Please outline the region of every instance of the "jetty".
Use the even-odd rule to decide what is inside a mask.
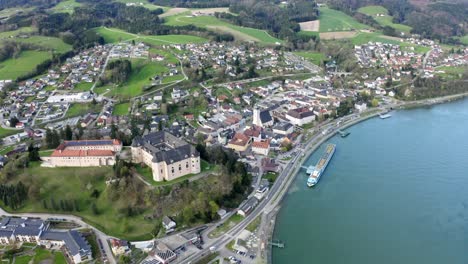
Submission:
[[[342,138],[343,136],[343,138],[348,136],[350,133],[351,132],[340,130],[336,131],[339,133]]]
[[[269,241],[268,244],[272,246],[280,248],[284,248],[285,246],[285,244],[279,240],[271,240],[273,241]]]

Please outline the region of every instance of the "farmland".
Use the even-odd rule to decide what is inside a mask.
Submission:
[[[283,41],[276,38],[272,37],[269,33],[264,30],[257,29],[238,26],[229,23],[221,20],[213,16],[192,16],[189,12],[178,15],[170,16],[165,18],[166,20],[165,24],[172,26],[176,26],[193,25],[210,29],[214,31],[218,31],[232,34],[239,40],[250,41],[254,41],[259,42],[265,44],[272,44]]]
[[[135,4],[135,6],[140,6],[146,8],[150,10],[154,10],[159,8],[163,9],[164,12],[166,12],[172,8],[168,7],[151,4],[146,0],[117,0],[117,2],[119,2],[127,4]]]
[[[153,45],[176,44],[197,43],[206,42],[207,40],[203,38],[195,36],[187,35],[160,35],[156,36],[140,35],[129,33],[119,29],[111,28],[100,27],[93,30],[103,37],[106,43],[115,43],[123,41],[128,41],[133,39],[136,41],[141,41]]]
[[[31,71],[35,70],[36,65],[40,64],[51,57],[50,53],[45,51],[24,51],[16,58],[11,58],[4,61],[0,63],[0,75],[2,79],[11,79],[13,80],[19,77],[31,72]]]
[[[77,103],[71,105],[66,114],[66,117],[74,117],[84,115],[88,113],[98,113],[100,110],[101,109],[99,105],[94,105],[90,103],[86,103],[80,104],[81,103]]]
[[[326,7],[322,7],[319,9],[320,13],[319,17],[320,23],[319,28],[320,32],[345,31],[367,29],[371,28],[366,25],[360,23],[353,18],[340,11],[334,10]]]
[[[55,37],[37,36],[30,36],[32,37],[24,38],[16,38],[15,41],[25,43],[33,44],[41,47],[48,50],[51,50],[58,53],[64,53],[71,50],[71,45],[65,43],[60,39]]]
[[[36,31],[36,29],[32,27],[22,27],[16,30],[0,32],[0,41],[4,39],[8,39],[12,40],[12,38],[18,35],[23,34],[27,34],[32,33]]]
[[[388,10],[385,8],[381,6],[367,6],[359,9],[358,8],[358,12],[371,16],[382,26],[389,26],[397,30],[402,32],[409,33],[411,29],[411,27],[401,24],[397,24],[392,22],[393,17],[388,14]]]
[[[68,13],[70,14],[74,12],[74,8],[82,6],[82,4],[77,2],[74,0],[67,0],[59,3],[55,6],[52,9],[53,12],[58,13]]]

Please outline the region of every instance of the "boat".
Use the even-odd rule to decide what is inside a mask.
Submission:
[[[379,117],[382,119],[390,118],[392,116],[388,113],[384,114],[379,114]]]
[[[311,165],[308,167],[307,168],[306,172],[309,176],[315,169],[315,166]]]
[[[336,149],[336,145],[334,144],[329,144],[326,146],[326,150],[316,165],[314,171],[310,174],[308,179],[307,182],[307,187],[311,187],[315,186],[318,182],[320,178],[334,154]]]

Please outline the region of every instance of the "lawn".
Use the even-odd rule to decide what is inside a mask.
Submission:
[[[50,155],[54,152],[53,148],[52,150],[47,150],[39,151],[40,158],[41,157],[47,157],[52,156]]]
[[[74,11],[75,7],[79,7],[83,5],[82,4],[77,2],[74,0],[66,0],[59,3],[54,7],[51,10],[57,13],[67,13],[72,14]]]
[[[2,127],[0,127],[0,138],[6,137],[14,134],[22,132],[21,130],[14,130],[6,129]]]
[[[164,64],[163,62],[151,62],[147,60],[139,59],[132,59],[132,71],[128,80],[124,83],[114,88],[110,87],[101,87],[95,91],[99,93],[106,91],[104,89],[110,89],[110,91],[107,95],[112,95],[121,98],[125,99],[129,99],[139,95],[143,93],[143,88],[151,84],[150,78],[168,72],[168,68]]]
[[[278,173],[270,172],[267,173],[262,176],[262,178],[266,179],[271,183],[275,182],[276,178],[278,177]]]
[[[466,36],[460,37],[460,40],[463,44],[468,45],[468,35],[464,35]]]
[[[385,7],[381,6],[365,6],[367,7],[362,7],[358,9],[358,12],[371,16],[382,26],[389,26],[397,30],[402,32],[409,33],[411,29],[409,26],[401,24],[397,24],[392,22],[393,17],[388,14],[388,10]],[[383,14],[385,16],[380,16]],[[379,16],[376,15],[379,14]]]
[[[345,31],[365,29],[369,29],[370,27],[357,21],[352,17],[340,11],[324,7],[319,8],[320,13],[319,18],[320,22],[320,26],[319,31],[322,32]]]
[[[273,37],[266,31],[252,28],[237,26],[224,21],[217,18],[213,16],[192,16],[187,13],[171,16],[165,18],[166,20],[165,24],[173,26],[195,25],[196,26],[212,29],[212,30],[225,32],[233,34],[238,40],[252,41],[256,41],[265,44],[270,44],[281,43],[282,41],[278,39]]]
[[[132,217],[123,216],[118,210],[123,206],[120,202],[110,201],[107,195],[105,180],[114,175],[112,167],[108,166],[104,167],[70,168],[65,167],[57,168],[50,168],[40,167],[38,162],[32,162],[28,168],[20,173],[13,181],[21,181],[27,185],[36,185],[39,189],[39,193],[37,199],[29,199],[27,202],[19,211],[24,212],[50,212],[54,209],[45,209],[43,205],[44,200],[50,203],[52,197],[58,203],[60,199],[73,200],[77,200],[79,207],[79,211],[72,213],[84,218],[87,222],[103,231],[107,234],[129,240],[138,239],[151,239],[149,233],[154,224],[150,221],[143,219],[143,213]],[[91,209],[93,203],[95,203],[99,213],[96,216]],[[95,189],[100,193],[98,198],[91,197],[91,195]],[[70,212],[57,211],[60,213],[70,214]]]
[[[90,91],[90,90],[93,85],[93,83],[83,82],[81,83],[79,83],[74,86],[74,90],[76,91],[80,91],[85,92]]]
[[[15,262],[13,263],[18,264],[29,264],[29,263],[33,258],[32,256],[24,255],[22,256],[20,256],[15,258]]]
[[[464,66],[455,67],[457,66],[441,66],[443,67],[438,67],[434,70],[439,71],[444,71],[444,73],[436,73],[436,74],[446,78],[449,79],[456,79],[460,78],[463,73],[468,72],[468,66],[462,67]]]
[[[15,7],[13,8],[8,8],[0,10],[0,17],[8,17],[16,14],[22,12],[28,12],[33,10],[35,8],[31,7],[26,8],[24,7]]]
[[[192,43],[199,43],[206,42],[207,39],[195,36],[189,35],[140,35],[129,33],[120,29],[100,27],[92,29],[101,36],[103,37],[106,43],[115,43],[123,41],[128,41],[134,39],[137,41],[141,41],[153,45],[181,44]]]
[[[130,103],[126,102],[127,103],[122,103],[115,105],[113,112],[113,115],[122,116],[124,116],[129,115],[130,109]]]
[[[260,215],[256,217],[252,222],[247,225],[246,230],[251,231],[249,232],[254,232],[258,227],[260,225],[261,219],[261,215]]]
[[[309,52],[295,52],[293,53],[297,55],[303,57],[313,63],[317,65],[321,65],[322,64],[324,59],[325,59],[325,55],[323,53]]]
[[[88,113],[96,113],[100,111],[101,110],[101,106],[97,104],[95,105],[94,105],[91,103],[75,103],[70,106],[66,114],[66,117],[74,117],[84,115]]]
[[[218,237],[223,234],[234,226],[238,223],[244,219],[244,217],[238,214],[233,214],[233,215],[220,226],[219,226],[210,233],[207,235],[211,238],[215,238]]]
[[[4,155],[11,151],[15,149],[15,146],[8,146],[0,148],[0,155]]]
[[[17,59],[13,58],[0,62],[0,79],[9,79],[14,80],[19,77],[31,72],[31,71],[35,70],[36,66],[37,65],[43,62],[51,57],[50,53],[46,51],[22,51]]]

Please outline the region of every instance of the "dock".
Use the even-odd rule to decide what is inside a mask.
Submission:
[[[285,244],[279,240],[271,240],[273,241],[269,241],[268,244],[272,246],[280,248],[284,248],[285,246]]]
[[[339,133],[341,137],[346,137],[351,133],[349,132],[340,130],[336,131]]]

